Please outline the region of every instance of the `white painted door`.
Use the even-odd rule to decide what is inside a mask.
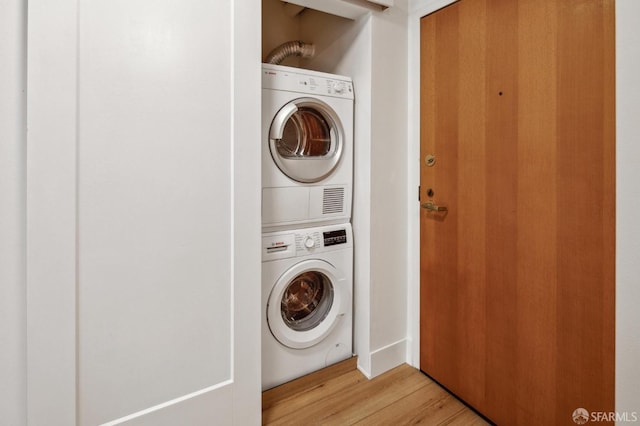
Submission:
[[[260,120],[260,3],[256,0],[37,0],[29,2],[28,21],[27,275],[28,425],[87,425],[108,424],[165,425],[258,424],[260,420],[260,293],[251,288],[260,280],[260,182],[258,141]]]

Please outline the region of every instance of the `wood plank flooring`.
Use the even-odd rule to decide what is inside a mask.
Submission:
[[[267,391],[263,392],[263,425],[405,425],[414,424],[437,425],[488,425],[484,420],[418,370],[405,364],[371,380],[367,380],[356,368],[356,357],[336,365]]]

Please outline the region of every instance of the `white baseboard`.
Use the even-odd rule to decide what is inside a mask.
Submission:
[[[371,374],[366,377],[373,378],[406,362],[407,358],[407,339],[403,339],[374,351],[371,354]]]
[[[359,370],[367,379],[371,379],[372,377],[369,371],[366,370],[359,362],[357,365],[358,372]]]

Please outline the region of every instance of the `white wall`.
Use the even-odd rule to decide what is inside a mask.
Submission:
[[[8,0],[0,3],[0,69],[0,154],[0,378],[0,424],[21,425],[26,423],[26,300],[24,252],[25,248],[25,190],[26,94],[26,0]]]
[[[302,8],[295,5],[286,3],[280,0],[262,0],[262,26],[268,28],[268,31],[264,31],[261,38],[262,54],[261,58],[264,59],[273,49],[281,44],[286,42],[300,39],[300,18],[297,14]],[[284,60],[282,65],[295,66],[299,66],[300,58],[296,57],[289,57]]]
[[[261,216],[257,214],[261,209],[261,152],[256,147],[256,141],[261,141],[261,102],[256,101],[256,93],[260,93],[262,73],[260,53],[261,23],[260,0],[233,0],[233,6],[232,78],[233,96],[232,140],[233,180],[233,212],[232,216],[233,242],[232,288],[233,294],[233,359],[233,424],[238,425],[257,425],[261,423],[261,355],[260,350],[262,306],[260,292],[256,291],[255,278],[261,276],[262,239],[261,234]]]
[[[617,132],[617,228],[616,267],[617,271],[616,288],[616,411],[640,412],[640,397],[638,391],[640,380],[640,311],[638,307],[640,299],[640,223],[637,218],[640,207],[640,170],[637,163],[640,158],[640,126],[638,122],[638,113],[640,109],[640,83],[638,79],[640,72],[640,31],[638,31],[637,21],[640,14],[640,3],[636,0],[616,0],[616,26]]]
[[[408,147],[407,128],[407,82],[406,65],[408,61],[407,7],[405,1],[396,1],[394,6],[383,13],[373,13],[372,44],[371,186],[371,327],[372,375],[375,376],[406,361],[407,337],[407,271],[406,267],[407,249],[407,225],[406,218],[410,204],[407,189],[406,160]]]

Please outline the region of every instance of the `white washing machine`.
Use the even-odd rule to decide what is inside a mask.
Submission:
[[[310,226],[315,223],[332,223],[349,222],[351,214],[353,172],[353,132],[354,96],[352,80],[346,77],[278,65],[262,64],[262,222],[264,231]]]
[[[287,231],[281,231],[263,234],[262,260],[262,388],[265,390],[338,362],[352,356],[352,302],[353,280],[353,248],[351,224],[340,224]]]

